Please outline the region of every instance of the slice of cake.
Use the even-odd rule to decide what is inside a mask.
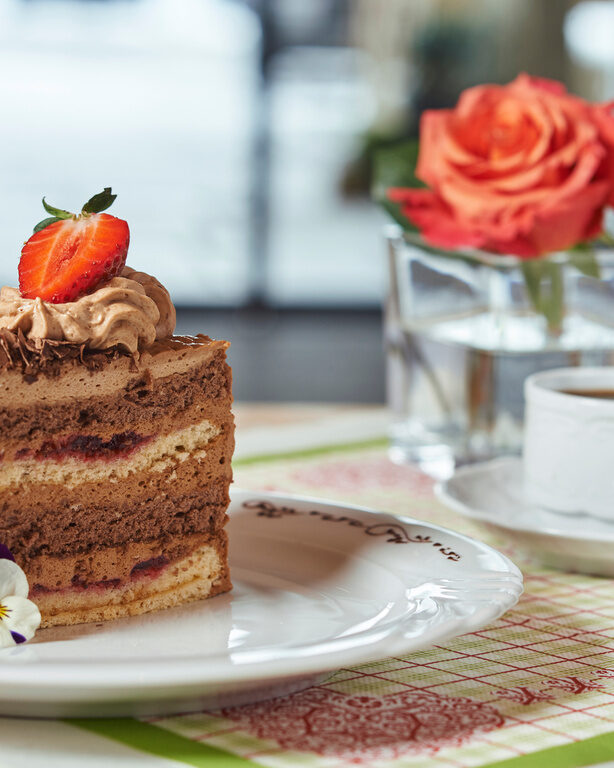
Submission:
[[[57,218],[33,236],[24,247],[20,268],[20,291],[4,288],[0,293],[0,543],[5,544],[26,573],[45,626],[104,620],[165,608],[230,590],[225,525],[234,441],[230,369],[225,361],[228,342],[196,337],[172,336],[176,316],[167,291],[153,278],[124,267],[127,243],[121,231],[111,231],[118,220],[93,208],[76,218]]]

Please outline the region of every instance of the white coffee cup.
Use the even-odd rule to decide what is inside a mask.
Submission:
[[[583,513],[614,520],[614,399],[596,396],[598,392],[614,392],[614,367],[592,368],[579,367],[550,370],[532,375],[526,380],[524,389],[526,403],[523,466],[525,493],[529,501],[539,506],[561,513]]]

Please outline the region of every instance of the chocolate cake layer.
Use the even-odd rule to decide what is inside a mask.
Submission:
[[[0,493],[25,484],[36,485],[53,483],[74,489],[87,482],[95,482],[115,484],[121,483],[135,474],[145,472],[158,473],[172,473],[182,463],[190,458],[205,459],[208,447],[220,434],[229,434],[233,431],[230,423],[217,426],[206,420],[173,433],[143,440],[126,454],[109,460],[105,457],[86,459],[82,456],[78,458],[69,455],[58,459],[40,459],[27,453],[22,458],[0,463]]]
[[[85,552],[102,541],[112,544],[148,539],[162,531],[168,536],[204,532],[220,527],[225,519],[224,513],[229,501],[228,487],[232,478],[231,459],[234,443],[233,431],[229,429],[210,443],[203,458],[188,458],[176,466],[173,472],[138,472],[123,479],[119,485],[114,483],[84,483],[75,490],[59,484],[13,486],[0,493],[0,539],[17,555],[31,555],[41,551],[61,555],[72,551]]]
[[[0,535],[14,554],[19,563],[37,554],[44,553],[62,556],[72,553],[89,553],[98,546],[100,541],[113,545],[146,540],[156,535],[163,535],[168,539],[195,533],[212,533],[225,525],[228,496],[224,489],[229,481],[225,478],[212,484],[212,488],[191,495],[182,494],[177,497],[145,502],[135,510],[128,506],[88,507],[71,520],[69,512],[56,516],[49,514],[43,515],[37,522],[23,523],[0,531]],[[220,496],[219,503],[209,502],[210,496]]]
[[[96,621],[109,620],[176,606],[192,600],[211,597],[231,589],[227,558],[227,540],[224,531],[202,543],[182,557],[171,562],[162,562],[166,557],[162,554],[159,561],[140,570],[138,562],[126,580],[117,579],[88,587],[79,582],[58,591],[33,590],[32,596],[36,600],[42,615],[42,626],[67,625]]]
[[[50,379],[47,374],[34,377],[26,376],[18,365],[0,370],[0,409],[15,409],[23,407],[24,399],[32,406],[40,406],[74,402],[75,398],[86,397],[102,398],[115,395],[146,376],[156,380],[185,374],[198,365],[204,364],[217,353],[224,352],[229,347],[229,342],[212,340],[205,336],[200,335],[193,337],[176,336],[156,342],[139,356],[138,362],[122,355],[101,355],[100,365],[91,369],[83,365],[78,358],[64,360],[54,366],[54,374]]]
[[[118,581],[122,582],[134,576],[144,576],[148,570],[155,571],[184,557],[201,546],[216,541],[226,547],[227,537],[225,531],[220,530],[209,534],[196,534],[169,539],[163,536],[157,536],[148,541],[132,542],[116,546],[100,546],[95,550],[87,554],[75,554],[61,557],[43,554],[25,560],[23,567],[28,572],[31,594],[73,588],[103,587],[107,581],[107,586],[112,586],[111,582]]]
[[[30,397],[13,407],[0,408],[0,433],[2,437],[2,449],[8,459],[11,448],[19,449],[25,442],[29,446],[41,442],[51,433],[55,435],[89,434],[107,438],[116,433],[135,430],[149,434],[164,434],[177,428],[201,420],[206,409],[207,418],[212,418],[215,411],[228,414],[231,397],[231,374],[224,357],[224,350],[214,350],[203,363],[198,362],[184,373],[155,379],[147,369],[139,375],[132,374],[122,387],[104,396],[91,396],[92,387],[76,386],[71,401],[60,404],[40,402],[30,405]],[[52,390],[54,385],[47,382],[47,389]],[[99,374],[94,373],[93,383]]]

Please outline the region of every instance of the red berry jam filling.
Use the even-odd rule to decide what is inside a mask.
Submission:
[[[157,575],[169,562],[168,558],[164,554],[138,563],[132,568],[130,578],[137,578]]]
[[[30,595],[33,596],[49,593],[59,593],[77,590],[81,591],[88,590],[93,590],[98,591],[108,589],[121,587],[124,582],[120,579],[109,579],[92,582],[86,582],[80,576],[76,575],[72,578],[70,586],[58,589],[51,588],[41,584],[37,583],[33,585],[30,591]],[[128,581],[133,580],[156,577],[171,562],[164,554],[138,563],[132,569]]]
[[[83,460],[111,460],[127,456],[143,445],[152,440],[154,436],[146,435],[141,435],[133,431],[128,431],[121,433],[117,433],[107,440],[95,435],[74,435],[45,441],[38,449],[25,448],[16,452],[15,459],[28,459],[33,458],[37,460],[75,458]]]
[[[83,591],[87,590],[102,591],[107,589],[120,587],[122,583],[121,579],[109,579],[92,582],[86,582],[76,575],[72,578],[70,587],[56,588],[52,588],[36,583],[30,590],[30,596],[35,597],[38,595],[53,593],[64,593],[70,591]]]

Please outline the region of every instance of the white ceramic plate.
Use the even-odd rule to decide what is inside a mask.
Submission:
[[[560,514],[532,505],[525,500],[523,490],[522,462],[519,457],[506,457],[461,468],[449,479],[438,484],[435,491],[442,501],[465,516],[485,523],[505,533],[507,537],[540,559],[544,564],[561,569],[597,575],[614,576],[614,559],[611,546],[614,542],[614,523],[587,515]]]
[[[487,546],[456,533],[412,519],[310,499],[234,489],[230,513],[231,568],[235,589],[229,594],[168,611],[101,624],[43,630],[28,644],[0,652],[0,715],[31,716],[147,715],[209,708],[279,695],[309,685],[333,669],[393,655],[401,655],[486,625],[514,605],[522,591],[522,575],[507,558]]]

